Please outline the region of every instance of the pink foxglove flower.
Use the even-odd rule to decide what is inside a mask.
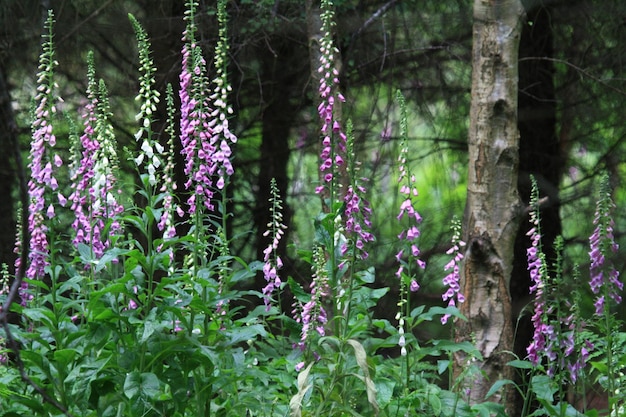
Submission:
[[[448,306],[454,306],[465,301],[465,297],[460,291],[460,263],[464,256],[461,251],[465,244],[465,242],[461,240],[460,231],[461,233],[461,225],[459,220],[455,219],[452,226],[453,233],[452,242],[452,246],[446,253],[452,256],[452,258],[444,268],[445,271],[450,271],[447,276],[443,279],[443,284],[448,287],[446,291],[442,296],[443,301],[448,301]],[[444,314],[441,319],[441,323],[446,324],[451,314]]]
[[[397,96],[401,114],[400,118],[401,150],[398,159],[398,175],[399,191],[402,202],[399,208],[399,212],[396,218],[402,228],[398,236],[402,248],[394,255],[399,266],[395,274],[399,281],[400,287],[400,299],[398,303],[399,309],[396,317],[399,322],[398,328],[400,352],[403,356],[407,354],[406,341],[404,334],[405,317],[408,317],[409,295],[407,288],[411,292],[417,292],[420,287],[414,274],[414,267],[425,269],[425,263],[420,257],[420,252],[417,242],[421,233],[418,227],[422,219],[414,206],[414,199],[418,197],[418,193],[415,176],[411,174],[408,162],[408,138],[406,106],[403,95],[398,91]]]
[[[186,42],[183,46],[179,96],[181,101],[181,135],[182,153],[185,159],[184,172],[187,178],[184,186],[192,193],[187,201],[189,208],[189,214],[194,214],[198,208],[198,204],[210,211],[214,211],[213,201],[214,187],[212,176],[217,172],[213,157],[217,149],[216,144],[211,142],[215,120],[211,116],[212,111],[209,100],[203,93],[208,87],[208,82],[206,78],[206,62],[202,56],[199,46],[193,40],[187,38],[189,30],[182,39]]]
[[[546,304],[546,289],[548,282],[547,268],[541,242],[541,227],[538,202],[539,194],[536,183],[533,178],[533,187],[531,197],[531,205],[530,222],[532,226],[527,233],[531,240],[531,245],[527,250],[527,263],[531,281],[530,293],[534,295],[534,311],[531,319],[534,329],[533,338],[527,349],[528,359],[535,365],[539,364],[543,356],[552,361],[557,357],[555,346],[557,335],[553,324],[548,320],[549,308]]]
[[[332,5],[327,2],[322,2],[323,11],[322,16],[322,38],[320,42],[320,64],[318,71],[321,75],[318,91],[322,101],[318,106],[318,114],[322,123],[321,134],[323,138],[323,146],[320,155],[320,170],[324,183],[316,188],[316,193],[321,194],[327,187],[331,187],[337,171],[343,164],[346,151],[346,143],[347,137],[343,130],[341,122],[337,116],[336,107],[346,100],[339,90],[339,74],[334,61],[338,51],[334,44],[331,32],[333,17]]]
[[[109,120],[110,112],[107,91],[103,81],[98,84],[95,79],[95,66],[92,53],[88,58],[88,82],[87,95],[88,101],[83,115],[84,123],[84,131],[79,140],[73,144],[72,161],[70,168],[70,175],[72,192],[69,198],[74,216],[72,226],[74,230],[73,244],[77,247],[81,244],[87,245],[96,259],[102,256],[106,248],[110,247],[112,238],[120,233],[121,229],[117,216],[122,213],[123,207],[119,200],[121,191],[117,186],[116,172],[118,168],[114,132]],[[107,226],[108,233],[102,234]]]
[[[530,290],[534,295],[534,309],[532,319],[534,330],[533,338],[530,344],[527,348],[528,357],[531,362],[536,365],[540,362],[542,354],[548,351],[548,347],[550,344],[550,339],[554,333],[552,325],[548,324],[545,318],[546,311],[544,291],[545,285],[545,268],[540,244],[541,236],[539,230],[539,223],[536,215],[533,211],[531,215],[531,221],[534,225],[527,234],[531,237],[532,246],[527,249],[527,261],[532,283]]]
[[[234,169],[231,160],[232,153],[231,149],[231,145],[237,143],[237,138],[235,134],[231,132],[228,119],[233,113],[232,107],[228,103],[228,96],[232,89],[229,83],[227,73],[228,57],[227,18],[225,1],[218,1],[217,10],[219,26],[219,32],[218,41],[215,48],[214,61],[214,67],[216,72],[216,76],[213,80],[214,87],[212,97],[211,95],[213,109],[212,116],[214,118],[213,131],[213,135],[210,140],[216,147],[214,154],[212,156],[218,178],[216,186],[221,191],[225,186],[229,177],[233,175]]]
[[[298,346],[303,347],[309,339],[312,332],[315,332],[321,336],[325,336],[325,326],[327,322],[327,314],[322,304],[329,293],[328,278],[326,268],[326,263],[323,250],[318,246],[313,253],[313,266],[314,270],[313,279],[311,285],[311,299],[303,305],[297,305],[295,310],[300,310],[296,317],[296,322],[302,323],[301,338]]]
[[[589,237],[590,247],[590,285],[592,292],[597,296],[594,303],[596,315],[603,316],[606,303],[611,299],[618,305],[622,300],[623,282],[619,280],[619,272],[608,258],[611,253],[617,253],[618,245],[615,241],[613,229],[615,224],[610,214],[615,206],[611,198],[607,176],[602,181],[601,193],[597,206],[593,223],[595,227],[593,234]]]
[[[400,265],[396,272],[396,276],[401,279],[403,274],[407,273],[411,276],[410,291],[418,291],[419,285],[410,272],[412,268],[413,261],[420,269],[424,269],[426,265],[424,261],[419,257],[420,253],[417,243],[420,235],[420,231],[418,227],[422,220],[421,216],[414,207],[414,199],[418,197],[419,193],[415,184],[416,180],[415,176],[411,174],[408,162],[408,155],[409,151],[407,141],[406,108],[403,97],[399,91],[397,97],[400,103],[401,111],[401,133],[402,141],[400,154],[398,158],[398,168],[399,172],[398,179],[400,186],[399,190],[402,200],[397,218],[403,228],[397,239],[403,242],[403,247],[396,255],[396,259]],[[406,256],[408,260],[404,259]]]
[[[371,232],[372,224],[370,219],[372,212],[370,205],[365,196],[366,190],[363,184],[368,180],[365,178],[358,178],[359,168],[360,163],[356,160],[354,148],[354,137],[352,131],[352,123],[348,119],[347,132],[347,157],[348,167],[347,171],[350,175],[350,181],[344,199],[345,207],[344,211],[345,223],[344,230],[347,241],[342,244],[341,251],[342,255],[346,255],[347,251],[350,249],[354,251],[351,255],[355,258],[365,260],[369,255],[365,246],[368,243],[374,241],[374,236]],[[335,158],[341,158],[337,154]]]
[[[231,145],[237,142],[237,138],[230,129],[228,119],[232,111],[227,99],[231,88],[229,84],[226,71],[228,46],[226,36],[226,19],[225,2],[221,1],[218,4],[218,18],[220,26],[219,40],[215,52],[215,60],[216,76],[213,80],[214,86],[211,90],[207,69],[207,65],[200,48],[195,39],[195,24],[193,20],[195,5],[190,3],[193,9],[187,17],[187,28],[183,36],[182,66],[179,95],[181,102],[181,135],[182,153],[185,159],[184,172],[187,177],[185,187],[192,193],[187,202],[190,214],[195,213],[199,204],[209,211],[214,211],[215,207],[212,201],[215,190],[223,190],[229,177],[235,172],[231,160],[232,154]],[[207,92],[212,90],[210,97]]]
[[[46,24],[46,28],[48,32],[44,37],[43,50],[40,57],[37,94],[35,98],[36,105],[34,119],[32,123],[32,135],[29,159],[30,178],[28,182],[29,205],[27,214],[28,218],[28,230],[30,237],[28,256],[29,263],[25,276],[31,279],[41,279],[45,274],[44,268],[49,265],[49,248],[47,219],[53,218],[56,214],[54,208],[54,200],[58,200],[58,186],[55,176],[56,170],[62,163],[61,158],[53,153],[56,142],[56,138],[53,132],[52,120],[56,112],[54,89],[56,85],[54,81],[54,68],[56,64],[54,57],[54,52],[52,28],[53,24],[53,15],[50,10]],[[23,304],[31,297],[26,292],[27,284],[24,284],[20,292]],[[15,264],[17,271],[20,267],[21,261],[19,257]],[[20,250],[19,245],[15,249]]]
[[[263,273],[267,284],[262,291],[267,311],[269,311],[273,293],[280,288],[282,282],[278,272],[283,266],[281,258],[277,254],[278,246],[286,228],[282,222],[283,218],[282,211],[282,202],[280,198],[279,191],[275,179],[272,179],[270,184],[272,196],[270,202],[271,221],[268,225],[268,229],[263,236],[271,236],[271,242],[264,251],[264,260]]]

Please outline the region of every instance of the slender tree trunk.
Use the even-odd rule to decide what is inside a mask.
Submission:
[[[483,401],[492,384],[501,379],[511,379],[513,372],[506,364],[512,358],[509,353],[513,347],[511,304],[509,289],[513,260],[513,252],[521,211],[521,204],[517,191],[517,180],[519,135],[517,125],[518,51],[523,13],[521,0],[474,0],[472,97],[470,114],[469,145],[469,174],[464,226],[464,236],[468,244],[462,280],[462,290],[467,300],[459,308],[469,321],[457,321],[456,341],[474,341],[483,358],[471,358],[461,352],[455,355],[456,374],[460,377],[463,370],[475,365],[482,371],[468,374],[463,387],[469,388],[469,401],[476,404]],[[489,400],[501,403],[510,410],[511,395],[500,392]]]

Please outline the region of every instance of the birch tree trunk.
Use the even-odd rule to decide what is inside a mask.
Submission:
[[[471,358],[462,352],[455,354],[455,369],[458,378],[464,370],[475,364],[482,371],[468,374],[464,384],[471,404],[483,402],[491,385],[502,378],[512,379],[513,371],[505,364],[512,359],[513,337],[510,293],[509,289],[514,253],[514,243],[520,219],[521,205],[517,190],[519,133],[517,128],[518,50],[524,11],[520,0],[474,0],[473,45],[472,57],[473,63],[469,139],[469,173],[464,225],[464,238],[468,244],[462,280],[462,291],[467,300],[459,308],[469,321],[456,321],[456,341],[474,341],[483,358]],[[509,409],[512,399],[506,392],[499,392],[488,400],[499,402]]]

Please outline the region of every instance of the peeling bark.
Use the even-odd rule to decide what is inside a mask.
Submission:
[[[464,384],[470,387],[469,398],[471,403],[484,402],[486,394],[493,383],[502,378],[511,379],[513,371],[505,364],[513,358],[508,355],[513,347],[511,300],[509,290],[513,261],[513,249],[520,219],[521,205],[517,190],[519,134],[517,127],[518,51],[523,13],[523,8],[520,0],[474,0],[472,95],[468,144],[469,148],[469,173],[464,225],[464,238],[468,242],[462,284],[466,302],[460,305],[461,312],[468,318],[467,322],[457,321],[456,341],[474,341],[483,358],[471,361],[481,369]],[[456,374],[467,368],[470,358],[460,351],[455,357]],[[501,391],[489,399],[501,403],[510,409],[511,395]]]

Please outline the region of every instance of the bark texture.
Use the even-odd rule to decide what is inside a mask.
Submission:
[[[456,341],[474,341],[483,358],[473,359],[460,352],[454,356],[457,374],[471,365],[477,365],[482,372],[470,374],[464,385],[469,389],[470,403],[484,402],[486,394],[493,383],[502,378],[511,379],[513,372],[506,364],[512,358],[509,354],[513,347],[511,300],[509,290],[513,261],[513,252],[521,211],[521,204],[517,190],[519,134],[517,126],[518,52],[524,8],[519,0],[474,0],[472,97],[470,115],[468,188],[464,224],[464,237],[468,243],[462,282],[462,288],[467,301],[459,306],[468,321],[457,321]],[[489,400],[501,403],[510,409],[511,395],[501,391]]]

